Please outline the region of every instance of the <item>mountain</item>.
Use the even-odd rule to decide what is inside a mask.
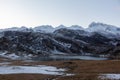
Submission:
[[[34,32],[46,32],[50,33],[54,31],[55,30],[52,26],[48,25],[41,25],[43,26],[38,26],[34,28],[33,29]]]
[[[3,29],[0,29],[0,32],[7,31],[20,31],[24,32],[29,31],[29,28],[28,28],[24,26],[20,27],[21,28],[15,27]]]
[[[91,23],[87,29],[86,30],[86,31],[91,32],[96,32],[101,34],[107,37],[112,38],[120,38],[120,28],[119,28],[115,26],[101,23],[97,23],[93,22],[94,23]]]
[[[52,33],[56,30],[63,28],[75,30],[83,30],[83,28],[82,27],[77,25],[73,25],[69,27],[63,26],[65,25],[60,25],[55,28],[50,25],[40,25],[42,26],[38,26],[33,28],[28,28],[24,26],[18,28],[18,27],[7,28],[5,29],[0,29],[0,32],[7,31],[17,31],[28,32],[26,31],[30,32],[29,31],[39,32],[48,33]]]
[[[119,28],[115,26],[106,24],[93,22],[94,23],[91,23],[87,29],[87,30],[91,32],[95,32],[99,31],[99,32],[103,31],[115,34],[120,34],[120,28]]]
[[[33,28],[28,28],[24,27],[18,28],[11,28],[3,30],[1,30],[0,35],[0,52],[4,52],[6,56],[13,54],[19,56],[33,56],[46,56],[59,54],[60,55],[85,55],[89,53],[91,55],[95,56],[106,55],[107,57],[114,58],[120,58],[120,44],[119,28],[117,27],[101,23],[91,23],[87,29],[85,29],[76,25],[70,27],[66,27],[62,25],[56,28],[52,28],[54,27],[48,25],[40,26]],[[3,54],[0,54],[1,55],[3,56]]]
[[[73,25],[69,27],[66,29],[78,30],[83,30],[85,29],[78,25]]]
[[[67,28],[67,27],[61,24],[62,25],[60,25],[55,28],[56,30],[59,29],[63,28]]]

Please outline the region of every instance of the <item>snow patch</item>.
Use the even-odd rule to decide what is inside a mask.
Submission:
[[[56,54],[65,54],[65,53],[58,51],[55,47],[53,51],[51,51],[51,53]]]
[[[105,80],[107,79],[116,80],[120,80],[120,74],[101,74],[98,78]]]
[[[7,54],[7,50],[6,52],[0,53],[0,56],[3,57],[12,59],[16,59],[20,57],[14,53],[10,54]]]
[[[67,74],[64,76],[74,76],[76,74]]]
[[[26,73],[39,74],[43,74],[56,75],[63,75],[64,73],[65,72],[62,72],[66,70],[61,68],[59,69],[55,68],[57,67],[49,66],[42,65],[38,65],[36,66],[0,66],[0,74],[17,74]]]
[[[10,62],[2,62],[1,64],[0,62],[0,66],[11,64]]]
[[[16,55],[15,53],[10,53],[7,51],[3,52],[0,52],[0,56],[5,58],[14,59],[12,60],[19,59],[31,59],[31,57],[35,57],[31,54],[26,54],[18,55],[20,54]]]

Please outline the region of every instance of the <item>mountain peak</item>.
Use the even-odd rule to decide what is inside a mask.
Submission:
[[[110,34],[115,35],[116,35],[120,34],[120,28],[117,27],[112,25],[102,23],[96,22],[98,23],[94,22],[92,23],[91,23],[87,29],[86,30],[86,31],[91,32],[98,32],[108,36],[108,35],[112,35]]]
[[[107,26],[109,25],[103,23],[97,22],[93,22],[88,26],[91,27],[99,27],[102,26],[100,27]]]
[[[65,26],[62,24],[57,27],[55,28],[59,29],[62,28],[66,28],[66,26]]]
[[[54,28],[50,25],[43,25],[35,27],[36,28]]]
[[[41,25],[43,26],[38,26],[32,29],[36,32],[42,32],[40,31],[47,32],[53,32],[54,30],[54,28],[50,25]]]
[[[69,27],[69,29],[78,30],[83,30],[84,28],[78,25],[73,25]]]
[[[118,27],[111,25],[99,22],[93,22],[88,26],[91,27],[99,27],[102,28],[100,27],[105,28],[118,28]]]

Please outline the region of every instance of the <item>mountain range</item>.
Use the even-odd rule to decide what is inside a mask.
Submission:
[[[102,56],[112,58],[112,59],[115,58],[119,59],[120,57],[120,28],[115,26],[106,24],[93,22],[93,23],[90,24],[88,28],[82,28],[82,27],[77,25],[73,25],[70,27],[66,27],[63,25],[61,25],[55,28],[49,25],[38,26],[33,28],[22,27],[20,28],[16,27],[4,29],[0,29],[0,51],[4,53],[4,55],[2,54],[0,54],[0,55],[4,56],[8,56],[14,53],[17,56],[41,56],[58,55],[56,54],[63,55],[85,55]]]

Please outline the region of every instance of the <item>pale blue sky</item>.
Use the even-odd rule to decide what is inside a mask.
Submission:
[[[19,27],[22,26],[32,27],[42,25],[48,25],[57,26],[61,24],[66,25],[64,26],[79,25],[85,27],[87,27],[92,21],[101,22],[118,26],[119,28],[120,26],[120,0],[0,0],[0,28],[3,28],[17,26]]]

